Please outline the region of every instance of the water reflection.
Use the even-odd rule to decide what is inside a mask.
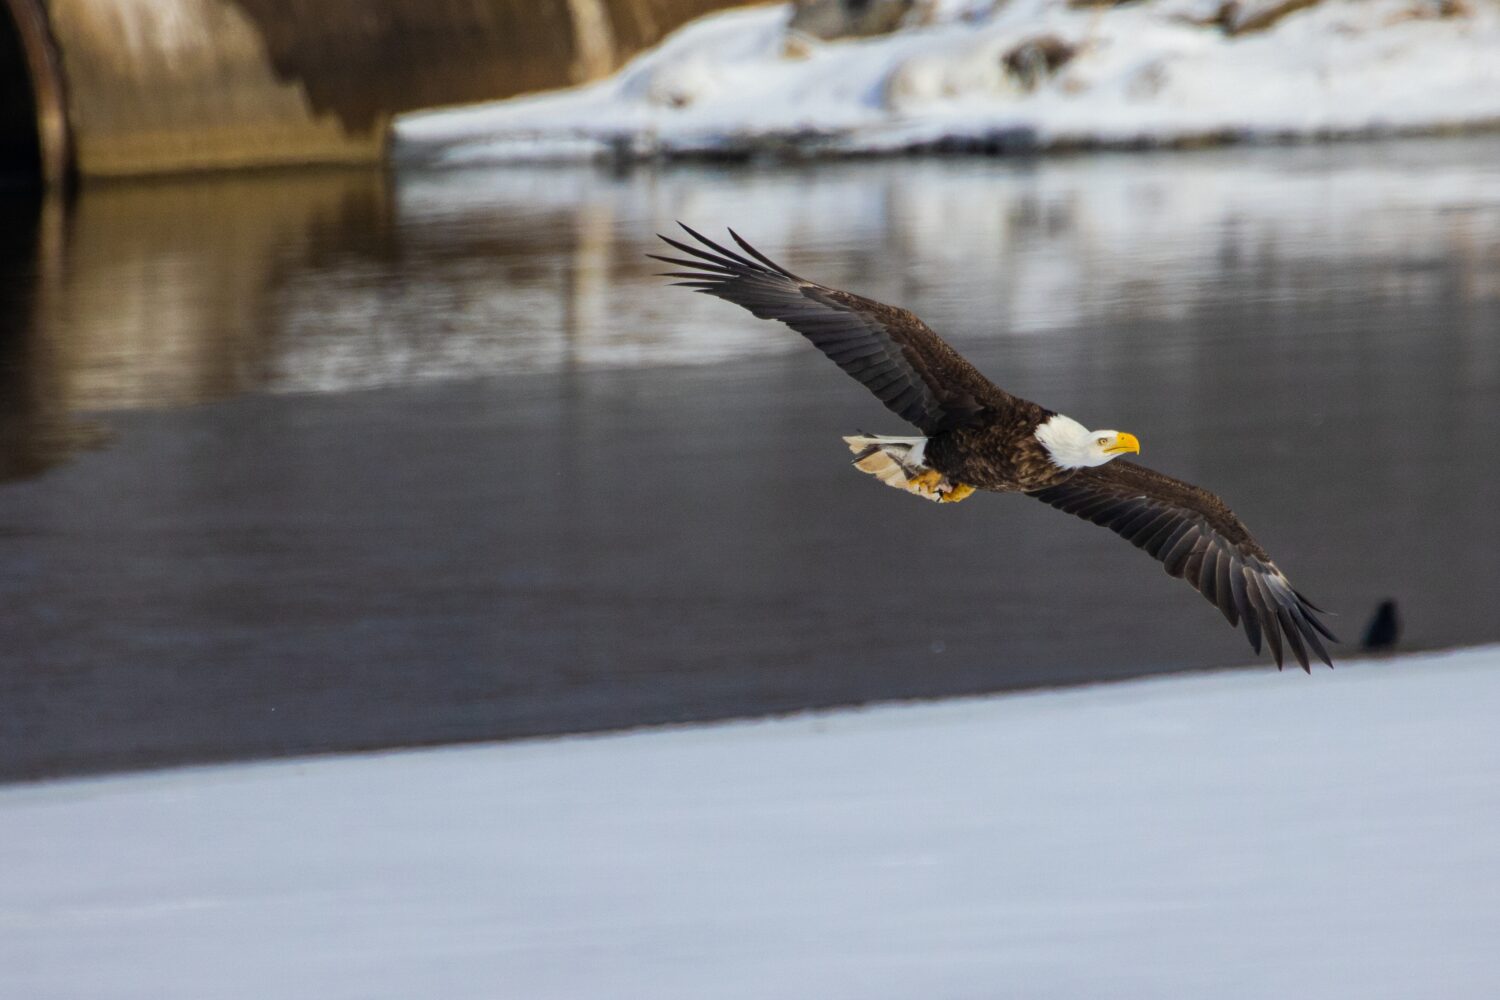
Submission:
[[[389,181],[377,172],[271,175],[93,188],[80,197],[55,248],[24,267],[37,225],[7,226],[5,280],[22,303],[7,315],[43,355],[26,362],[51,366],[52,404],[68,412],[194,403],[247,391],[332,391],[497,373],[705,362],[798,349],[798,344],[711,303],[663,290],[645,253],[676,217],[709,227],[732,223],[808,275],[911,304],[955,336],[1016,338],[1121,323],[1180,322],[1235,287],[1248,306],[1274,313],[1278,303],[1444,295],[1477,306],[1500,297],[1500,144],[1477,141],[1066,159],[1036,163],[908,161],[775,170],[609,174],[573,169],[420,174]],[[1495,340],[1469,329],[1470,377],[1496,376]],[[1106,339],[1083,358],[1046,348],[1057,367],[1115,363]],[[1184,353],[1219,348],[1213,337],[1193,335],[1178,345]]]
[[[23,478],[40,474],[67,458],[74,451],[103,444],[109,438],[104,428],[72,415],[56,382],[60,368],[51,362],[36,318],[40,304],[46,300],[50,276],[56,272],[49,262],[58,242],[60,205],[26,196],[0,197],[0,480]]]
[[[1338,628],[1353,636],[1380,598],[1399,598],[1411,646],[1500,640],[1493,608],[1500,585],[1500,480],[1488,459],[1500,420],[1500,139],[1002,162],[909,160],[797,168],[605,173],[583,170],[262,176],[88,190],[70,213],[24,211],[0,247],[4,475],[29,477],[0,489],[1,777],[166,761],[531,734],[894,697],[937,695],[1248,661],[1248,650],[1201,601],[1117,539],[1020,499],[983,498],[938,513],[842,469],[841,432],[895,430],[892,417],[787,332],[661,282],[644,254],[673,219],[736,227],[800,272],[914,308],[1007,387],[1081,417],[1141,432],[1150,464],[1221,490],[1313,599],[1346,613]],[[59,464],[93,424],[113,430],[112,445]]]
[[[287,349],[288,319],[277,304],[282,288],[312,272],[323,282],[336,279],[345,255],[383,255],[391,218],[382,175],[370,172],[324,174],[268,174],[89,188],[72,209],[62,251],[40,261],[39,281],[47,290],[35,307],[35,326],[56,374],[63,407],[74,411],[181,405],[274,385],[278,359]]]

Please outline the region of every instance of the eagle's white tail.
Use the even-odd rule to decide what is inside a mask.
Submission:
[[[855,455],[854,466],[861,471],[872,475],[887,485],[898,488],[933,501],[946,500],[955,487],[946,477],[922,464],[927,441],[926,437],[899,437],[875,435],[855,435],[842,438]]]

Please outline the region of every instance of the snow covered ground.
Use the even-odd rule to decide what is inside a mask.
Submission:
[[[732,10],[691,23],[607,80],[570,91],[404,117],[397,125],[398,155],[408,160],[449,165],[535,160],[715,153],[775,149],[805,154],[899,150],[955,141],[1031,147],[1174,142],[1205,138],[1300,136],[1442,129],[1500,123],[1500,4],[1492,0],[1325,0],[1277,19],[1263,30],[1232,33],[1209,21],[1223,0],[1148,0],[1119,7],[1075,6],[1064,0],[940,0],[929,23],[882,37],[826,43],[787,40],[790,4]],[[1275,0],[1241,0],[1239,24],[1282,4]]]
[[[621,735],[190,770],[0,788],[0,996],[31,999],[440,998],[888,998],[1099,997],[1332,998],[1491,997],[1500,978],[1500,735],[1500,646],[1299,673],[1262,670]]]

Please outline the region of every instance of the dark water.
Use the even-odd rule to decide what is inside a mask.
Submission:
[[[1250,663],[1251,652],[1204,601],[1114,536],[1022,498],[988,496],[938,509],[849,470],[841,433],[901,430],[898,421],[791,333],[660,283],[642,254],[673,218],[739,229],[804,274],[913,307],[1004,386],[1093,424],[1135,431],[1148,463],[1222,492],[1301,587],[1355,637],[1380,598],[1400,600],[1411,648],[1500,640],[1500,142],[1489,140],[1003,162],[914,160],[787,169],[606,173],[548,170],[386,177],[377,174],[269,176],[98,188],[70,209],[7,201],[0,214],[0,778],[188,761],[539,734]]]

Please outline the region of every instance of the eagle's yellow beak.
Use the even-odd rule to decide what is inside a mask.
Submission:
[[[1139,454],[1141,450],[1138,439],[1132,434],[1125,432],[1118,432],[1115,444],[1103,449],[1108,454],[1120,454],[1128,452]]]

